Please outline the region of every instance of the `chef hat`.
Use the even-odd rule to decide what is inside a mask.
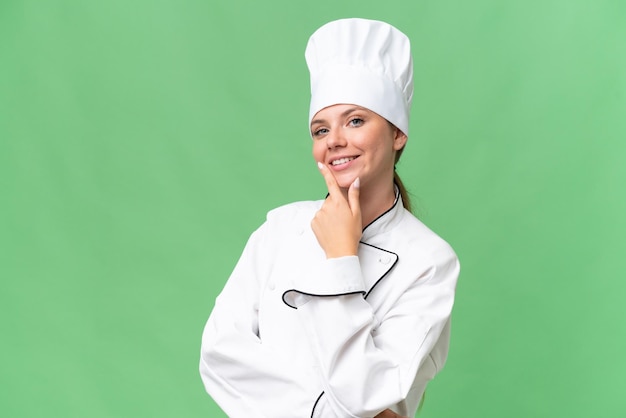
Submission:
[[[353,18],[333,21],[322,26],[310,37],[306,49],[305,56],[310,73],[311,89],[311,98],[309,116],[309,124],[317,112],[326,107],[337,104],[355,104],[366,108],[380,115],[392,123],[408,136],[409,114],[413,92],[413,69],[409,39],[401,32],[385,22]]]

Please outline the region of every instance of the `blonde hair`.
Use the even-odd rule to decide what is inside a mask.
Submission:
[[[403,207],[410,212],[412,212],[412,206],[409,194],[404,185],[399,175],[396,170],[395,164],[397,164],[404,150],[404,146],[402,149],[398,150],[395,156],[394,167],[394,173],[393,180],[399,190],[400,195],[403,203]],[[400,130],[394,124],[388,121],[389,125],[395,130]]]
[[[412,207],[410,199],[408,192],[405,187],[396,170],[394,168],[394,182],[398,188],[399,190],[400,196],[401,196],[404,208],[410,212],[412,211]]]

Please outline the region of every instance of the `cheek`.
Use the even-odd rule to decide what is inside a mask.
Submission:
[[[317,161],[322,161],[323,159],[324,151],[324,147],[319,145],[321,144],[319,143],[314,142],[312,146],[312,152],[313,158]]]
[[[394,161],[394,154],[393,143],[387,138],[380,138],[379,140],[369,143],[367,148],[368,152],[372,157],[372,159],[376,161],[381,164],[386,164],[390,161]]]
[[[377,155],[383,152],[385,147],[384,146],[383,139],[378,136],[368,140],[362,141],[358,146],[363,150],[373,154],[373,155]]]

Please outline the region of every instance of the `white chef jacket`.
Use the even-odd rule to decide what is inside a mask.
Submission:
[[[388,407],[401,415],[414,416],[426,385],[444,365],[449,347],[450,318],[459,268],[458,259],[449,245],[403,208],[399,194],[393,206],[363,230],[357,256],[327,259],[310,226],[311,220],[324,201],[294,203],[270,211],[264,224],[252,234],[233,272],[219,296],[203,332],[200,365],[200,373],[207,391],[230,418],[269,417],[373,417]]]

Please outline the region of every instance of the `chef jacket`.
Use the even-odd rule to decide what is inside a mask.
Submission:
[[[324,201],[293,203],[270,211],[264,224],[252,234],[234,270],[217,299],[202,336],[200,371],[206,390],[230,418],[269,417],[373,417],[388,407],[403,416],[414,416],[426,385],[444,365],[448,352],[450,333],[450,319],[459,267],[458,259],[449,245],[403,208],[401,198],[398,193],[394,205],[364,229],[358,248],[358,255],[327,259],[309,224]]]

